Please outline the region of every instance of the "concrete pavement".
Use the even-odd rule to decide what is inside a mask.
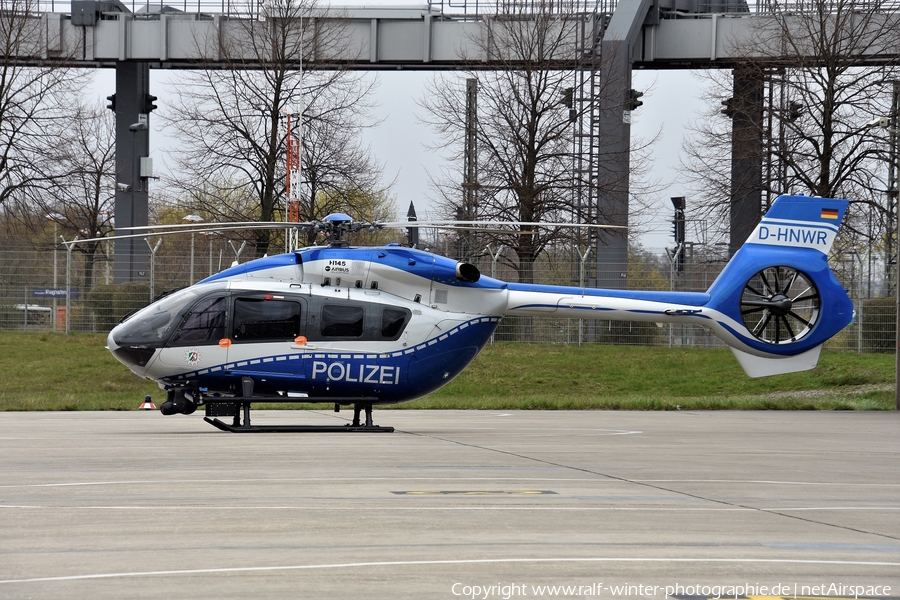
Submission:
[[[164,417],[157,413],[0,413],[0,598],[451,598],[737,596],[900,597],[900,412],[533,412],[376,410],[376,423],[398,428],[393,434],[228,434],[203,423],[201,415]],[[254,411],[254,424],[334,423],[348,412]]]

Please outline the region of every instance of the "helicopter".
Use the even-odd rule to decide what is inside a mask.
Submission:
[[[392,432],[393,428],[373,424],[372,406],[399,403],[422,397],[449,383],[473,361],[504,317],[514,315],[701,324],[728,345],[749,377],[758,377],[810,369],[816,366],[822,345],[853,319],[853,303],[830,269],[826,259],[850,201],[806,196],[780,196],[705,293],[617,290],[507,282],[482,275],[474,265],[396,243],[375,247],[351,247],[339,232],[356,225],[348,215],[331,215],[326,225],[335,232],[329,245],[309,247],[236,265],[158,300],[122,320],[108,335],[107,348],[136,375],[156,381],[168,396],[160,408],[163,415],[191,414],[203,406],[207,422],[226,432],[299,431]],[[354,407],[353,421],[344,425],[253,425],[250,418],[251,404],[261,402],[302,402]]]

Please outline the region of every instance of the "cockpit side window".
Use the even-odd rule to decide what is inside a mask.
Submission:
[[[225,335],[227,303],[227,297],[211,297],[202,299],[194,305],[185,317],[183,323],[173,335],[169,343],[174,346],[189,345],[202,345],[217,344]]]
[[[235,298],[234,309],[233,338],[234,342],[290,341],[302,334],[301,304],[295,301],[278,299],[258,298]]]
[[[160,347],[170,336],[173,330],[182,320],[183,316],[198,297],[198,291],[192,288],[188,288],[174,293],[142,309],[130,317],[117,327],[115,331],[115,343],[121,346],[133,346]]]

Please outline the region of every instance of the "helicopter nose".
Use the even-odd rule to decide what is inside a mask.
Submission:
[[[116,343],[113,334],[114,330],[109,333],[107,338],[106,349],[113,353],[120,347]]]
[[[116,342],[116,327],[108,334],[106,346],[117,360],[128,367],[133,370],[140,369],[144,369],[149,363],[156,351],[155,349],[144,346],[126,345],[121,345]]]

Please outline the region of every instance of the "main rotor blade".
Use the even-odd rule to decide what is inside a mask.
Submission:
[[[378,227],[399,227],[408,228],[412,227],[435,228],[451,228],[457,226],[495,226],[499,225],[545,227],[587,228],[600,229],[627,229],[627,226],[574,223],[508,221],[488,219],[490,220],[438,220],[416,221],[380,222],[372,224]]]
[[[467,226],[471,228],[480,228],[480,226],[508,226],[582,228],[603,229],[627,229],[627,226],[575,223],[506,221],[500,220],[476,220],[472,221],[452,220],[430,220],[426,221],[408,221],[372,222],[354,221],[353,225],[364,229],[368,227],[383,228],[407,228],[414,227],[452,229]],[[200,227],[204,230],[226,228],[278,228],[311,227],[328,223],[318,221],[296,222],[270,221],[245,221],[237,222],[170,224],[165,224],[130,227],[116,227],[120,231],[149,231],[161,229],[188,229],[194,227]],[[512,233],[506,229],[497,231]]]
[[[450,226],[443,226],[439,228],[457,231],[462,231],[482,233],[489,233],[511,235],[533,235],[537,233],[537,231],[527,231],[504,229],[495,229],[481,228],[469,226],[459,226],[454,225]]]
[[[194,227],[202,227],[203,230],[225,228],[252,228],[256,227],[263,228],[277,228],[308,227],[317,225],[319,222],[289,222],[269,221],[265,222],[259,221],[247,221],[243,222],[227,222],[221,223],[209,222],[181,224],[166,224],[129,227],[117,227],[116,230],[123,231],[146,231],[158,229],[182,229]]]
[[[233,227],[223,226],[219,225],[200,228],[192,230],[181,229],[173,231],[157,231],[124,235],[114,235],[105,237],[77,239],[70,240],[63,242],[66,245],[75,245],[86,242],[105,241],[112,241],[153,237],[171,235],[176,235],[230,231],[239,231],[249,229],[244,226]],[[263,229],[283,228],[283,222],[276,225],[258,224],[256,228]]]

